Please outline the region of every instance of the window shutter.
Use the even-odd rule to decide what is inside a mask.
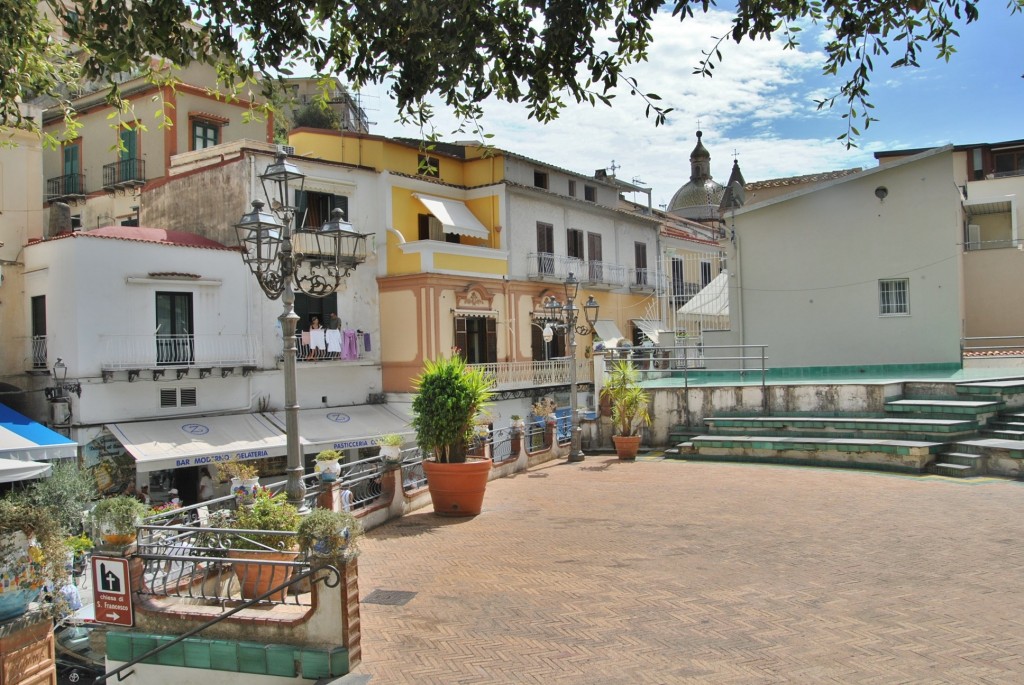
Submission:
[[[297,226],[304,227],[306,226],[306,214],[308,207],[308,191],[295,190],[295,195],[296,215],[298,218]]]
[[[497,356],[497,347],[496,320],[489,317],[485,319],[486,325],[486,363],[495,363],[498,361]]]
[[[467,324],[467,319],[464,317],[457,317],[455,320],[455,345],[458,349],[461,356],[466,357],[468,347]]]
[[[194,386],[190,388],[180,388],[180,402],[181,406],[197,406],[197,390]]]
[[[164,388],[160,390],[160,408],[171,408],[177,406],[177,388]]]

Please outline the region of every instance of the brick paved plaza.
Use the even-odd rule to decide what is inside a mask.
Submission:
[[[364,600],[377,589],[416,592],[406,604],[362,604],[363,664],[356,670],[375,684],[558,683],[632,684],[637,683],[1024,683],[1024,483],[1001,480],[963,481],[840,470],[649,460],[621,464],[612,457],[594,455],[581,464],[556,462],[489,484],[484,513],[473,519],[443,519],[423,510],[369,533],[360,560],[360,594]]]

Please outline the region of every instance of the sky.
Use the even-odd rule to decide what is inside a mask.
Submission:
[[[733,43],[723,46],[724,59],[711,79],[692,74],[703,54],[728,27],[728,13],[714,12],[681,22],[665,13],[656,18],[649,60],[630,69],[643,91],[660,94],[663,105],[674,108],[665,126],[644,117],[645,102],[622,91],[611,106],[570,105],[554,123],[540,124],[527,118],[525,106],[485,101],[483,127],[494,146],[586,175],[615,165],[617,178],[651,188],[655,207],[666,206],[675,191],[689,180],[689,155],[695,145],[698,122],[711,157],[712,177],[725,185],[735,154],[747,182],[849,168],[875,166],[874,151],[1024,139],[1024,15],[1011,15],[1004,3],[987,0],[981,4],[981,21],[963,28],[950,63],[936,58],[930,47],[919,56],[920,68],[888,68],[895,56],[877,59],[869,89],[877,120],[857,138],[857,148],[848,149],[836,138],[846,131],[845,104],[838,100],[834,109],[818,111],[814,101],[839,90],[841,78],[821,75],[824,60],[820,30],[807,26],[798,50],[784,50],[781,40]],[[362,103],[376,135],[418,137],[419,130],[396,123],[396,110],[382,86],[363,90]],[[438,103],[434,122],[443,141],[468,140],[473,136],[453,133],[455,121]]]

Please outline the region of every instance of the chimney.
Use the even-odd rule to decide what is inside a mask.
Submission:
[[[603,169],[596,169],[594,175],[595,179],[603,180],[607,178],[607,170],[602,168]]]
[[[47,238],[72,231],[71,214],[70,206],[62,202],[55,202],[51,204],[50,210],[48,230],[46,236]]]

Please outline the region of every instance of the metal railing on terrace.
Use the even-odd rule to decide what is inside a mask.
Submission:
[[[973,251],[997,249],[1003,249],[1020,248],[1024,243],[1024,239],[1005,239],[1001,240],[977,241],[968,241],[964,243],[964,251]]]
[[[469,364],[469,368],[479,368],[496,380],[495,390],[509,390],[537,386],[551,386],[566,385],[570,382],[571,360],[566,357],[543,361],[501,362],[481,364]],[[577,360],[577,383],[593,383],[593,366],[588,360]]]
[[[45,370],[48,368],[47,345],[47,336],[43,335],[34,335],[29,339],[30,347],[30,370]]]
[[[628,283],[631,290],[648,291],[652,291],[658,293],[662,293],[666,292],[667,286],[667,280],[664,274],[660,273],[653,269],[641,268],[629,269],[628,278]]]
[[[103,165],[103,189],[112,189],[127,186],[140,185],[146,182],[145,167],[145,159],[129,158]]]
[[[618,264],[600,261],[587,261],[581,273],[577,274],[581,284],[593,287],[621,287],[627,284],[627,267]]]
[[[101,369],[106,370],[117,370],[171,367],[249,366],[256,366],[258,358],[258,344],[255,336],[243,334],[198,334],[194,335],[111,335],[101,336]]]
[[[579,279],[584,269],[584,261],[578,258],[559,255],[551,253],[537,252],[528,254],[528,278],[534,279],[564,282],[570,273],[575,274]]]
[[[84,174],[73,173],[47,179],[46,184],[46,201],[55,201],[66,198],[75,197],[84,197],[87,193],[85,178]]]
[[[985,337],[963,337],[960,342],[960,361],[962,367],[965,358],[1001,357],[1005,358],[1024,357],[1024,336],[989,336]]]

